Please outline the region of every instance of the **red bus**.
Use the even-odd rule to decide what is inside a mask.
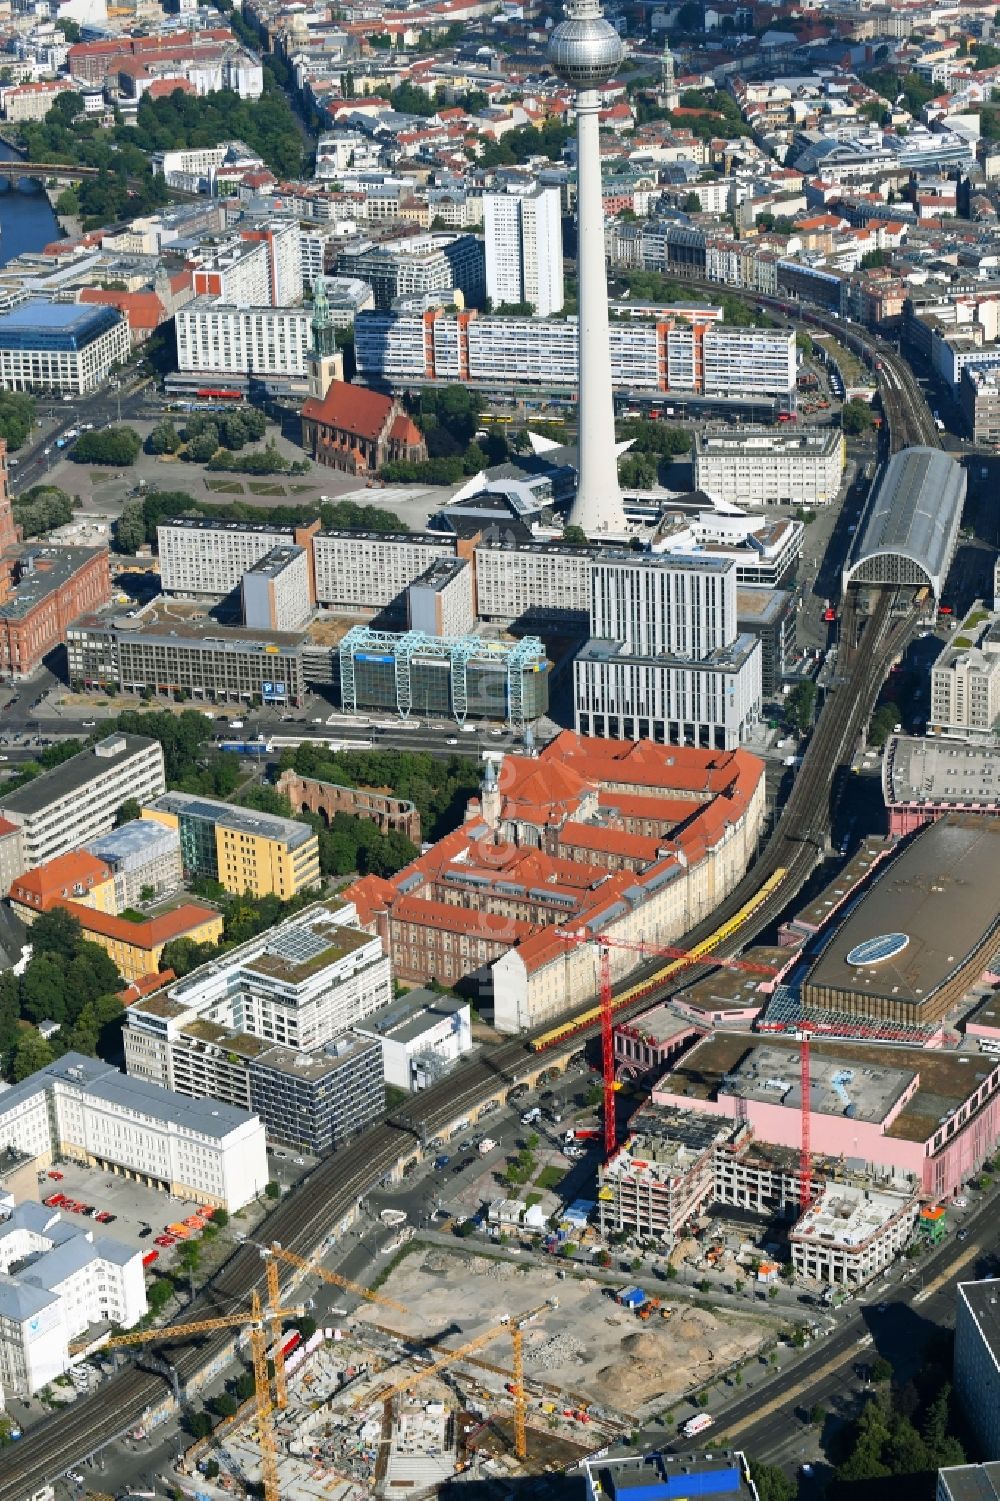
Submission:
[[[198,399],[215,399],[239,401],[244,400],[244,393],[238,390],[227,388],[199,388],[196,393]]]

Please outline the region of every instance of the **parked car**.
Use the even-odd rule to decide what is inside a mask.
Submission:
[[[60,1193],[55,1193],[45,1198],[43,1202],[48,1207],[60,1207],[66,1205],[66,1196]]]
[[[442,1171],[450,1163],[450,1156],[446,1154],[440,1154],[435,1160],[434,1165],[435,1171]]]
[[[138,1238],[147,1238],[153,1234],[152,1227],[147,1225],[139,1229],[138,1234]]]
[[[176,1239],[168,1235],[165,1234],[157,1236],[154,1243],[163,1248],[168,1248],[176,1244]]]

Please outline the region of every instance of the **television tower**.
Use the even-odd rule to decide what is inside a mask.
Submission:
[[[617,31],[604,19],[600,0],[567,0],[564,19],[552,32],[547,55],[557,75],[576,89],[577,149],[579,388],[578,417],[578,488],[569,519],[591,536],[603,533],[620,534],[627,530],[622,495],[618,479],[609,345],[608,302],[598,116],[600,102],[598,87],[615,75],[626,53]]]

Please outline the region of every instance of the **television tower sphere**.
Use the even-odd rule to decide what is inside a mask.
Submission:
[[[615,75],[625,57],[625,47],[617,31],[603,16],[599,0],[568,0],[565,9],[566,18],[554,30],[548,43],[548,59],[559,76],[580,91],[595,89]]]

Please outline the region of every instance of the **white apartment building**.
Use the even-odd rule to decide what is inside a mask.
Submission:
[[[316,594],[318,603],[335,608],[374,610],[400,604],[407,588],[437,559],[455,557],[453,539],[434,533],[391,534],[338,531],[325,531],[317,534],[313,541]]]
[[[1000,617],[989,612],[978,601],[954,633],[932,667],[929,727],[938,733],[964,736],[970,733],[992,735],[1000,723]]]
[[[578,325],[576,319],[499,317],[468,312],[450,312],[438,307],[425,311],[400,309],[359,314],[355,324],[355,348],[359,375],[368,380],[402,388],[442,381],[494,389],[512,386],[574,391],[578,384]],[[728,328],[715,319],[698,322],[657,318],[652,308],[648,314],[610,323],[609,342],[613,386],[621,391],[676,393],[725,398],[774,399],[791,406],[795,394],[796,356],[794,334],[778,329]]]
[[[480,620],[508,624],[523,618],[543,618],[548,615],[564,619],[590,615],[591,581],[596,555],[592,549],[542,542],[526,544],[482,543],[475,550],[476,586],[476,610]]]
[[[600,640],[620,642],[629,654],[644,657],[674,656],[703,660],[720,648],[728,646],[736,637],[736,568],[733,560],[708,558],[678,560],[663,554],[632,554],[623,552],[601,556],[594,565],[591,581],[591,634]]]
[[[212,247],[212,251],[205,251],[205,259],[192,270],[192,290],[195,298],[207,297],[225,304],[259,307],[271,305],[271,271],[268,247],[263,241],[248,243],[240,237],[234,237]]]
[[[237,305],[202,295],[176,311],[175,320],[178,370],[183,373],[202,372],[213,375],[249,375],[301,379],[306,375],[306,361],[311,345],[310,314],[303,307],[258,305]]]
[[[129,799],[146,802],[166,791],[163,751],[158,741],[143,737],[115,733],[0,799],[0,816],[20,828],[24,859],[28,870],[82,846],[113,829],[118,809]],[[9,1096],[0,1094],[0,1110]]]
[[[301,302],[303,294],[303,275],[300,242],[300,229],[296,220],[274,220],[264,228],[242,230],[241,239],[248,245],[259,243],[264,245],[268,260],[269,288],[268,303],[275,308],[286,308]]]
[[[64,1373],[71,1364],[69,1345],[94,1325],[105,1322],[131,1329],[148,1311],[141,1251],[63,1219],[59,1211],[30,1201],[17,1206],[0,1224],[0,1383],[4,1391],[25,1400]]]
[[[37,1158],[42,1168],[61,1155],[177,1196],[235,1212],[261,1193],[268,1182],[264,1129],[257,1116],[218,1102],[193,1100],[141,1078],[128,1077],[106,1063],[71,1052],[0,1094],[0,1144]]]
[[[826,1184],[819,1199],[802,1215],[789,1235],[793,1264],[799,1277],[831,1285],[861,1287],[889,1268],[912,1237],[919,1210],[919,1200],[914,1196],[844,1184]]]
[[[738,748],[760,718],[762,703],[761,640],[745,633],[704,659],[652,658],[627,652],[618,642],[590,640],[574,661],[575,730],[580,734],[621,739],[649,739],[660,743],[730,750]]]
[[[310,556],[304,548],[296,546],[282,546],[267,554],[243,575],[242,584],[243,621],[251,629],[293,632],[301,630],[308,622],[312,613]]]
[[[113,365],[126,361],[130,353],[129,322],[118,309],[90,304],[56,303],[30,300],[0,316],[0,389],[18,391],[52,390],[67,395],[84,395],[106,384]]]
[[[547,317],[563,307],[563,268],[560,189],[533,183],[511,183],[506,192],[484,194],[484,215],[487,292],[494,305],[528,303],[537,315]]]
[[[378,1040],[381,1045],[385,1084],[410,1092],[431,1086],[456,1062],[473,1048],[470,1003],[453,996],[444,996],[419,988],[399,998],[381,1011],[370,1015],[353,1029],[361,1036]]]
[[[64,94],[76,92],[73,85],[64,79],[25,82],[0,90],[0,101],[5,119],[14,123],[43,120],[48,114],[56,100]]]
[[[244,574],[274,549],[294,544],[297,540],[295,528],[234,521],[179,517],[159,525],[157,529],[157,547],[160,565],[161,590],[166,594],[220,597],[227,595],[239,584]]]
[[[847,452],[842,432],[832,428],[775,431],[771,429],[753,428],[735,433],[730,429],[696,431],[694,446],[694,485],[717,501],[740,505],[795,504],[813,508],[833,502],[839,494]]]
[[[226,1094],[215,1087],[215,1064],[205,1043],[215,1038],[222,1041],[221,1067],[229,1062],[225,1039],[232,1034],[236,1053],[244,1052],[239,1039],[258,1039],[306,1054],[326,1048],[357,1022],[392,1000],[391,966],[380,939],[351,926],[357,915],[353,905],[334,902],[313,904],[289,920],[193,972],[167,991],[129,1009],[124,1038],[127,1074],[197,1095]]]

